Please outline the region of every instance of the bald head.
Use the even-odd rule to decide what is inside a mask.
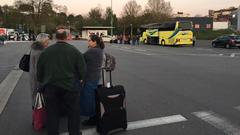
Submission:
[[[67,33],[65,29],[61,28],[59,29],[57,29],[56,34],[56,38],[59,40],[66,40],[67,38]]]

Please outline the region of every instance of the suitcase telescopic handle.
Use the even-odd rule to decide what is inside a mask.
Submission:
[[[104,70],[107,72],[109,72],[110,86],[111,88],[113,86],[112,81],[112,71],[110,70],[106,70],[106,68],[102,68],[102,81],[103,87],[107,87],[105,85],[105,81]]]
[[[105,87],[105,83],[104,74],[104,70],[105,69],[101,68],[102,74],[102,86]]]

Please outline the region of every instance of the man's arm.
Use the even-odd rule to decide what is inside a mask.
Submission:
[[[79,51],[77,58],[77,71],[79,79],[79,80],[83,80],[85,76],[86,72],[86,63],[82,53],[80,52]]]

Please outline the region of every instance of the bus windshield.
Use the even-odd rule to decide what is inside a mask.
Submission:
[[[160,30],[158,31],[171,31],[175,30],[176,22],[168,22],[161,24],[158,29]]]
[[[183,30],[191,30],[192,28],[192,23],[190,22],[179,22],[178,28],[181,28]]]

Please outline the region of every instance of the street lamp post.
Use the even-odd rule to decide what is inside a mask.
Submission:
[[[111,1],[111,36],[113,36],[113,13],[112,4],[112,0]]]
[[[70,21],[67,21],[69,31],[70,33]]]
[[[132,24],[130,24],[131,30],[131,41],[133,44],[133,35]]]

